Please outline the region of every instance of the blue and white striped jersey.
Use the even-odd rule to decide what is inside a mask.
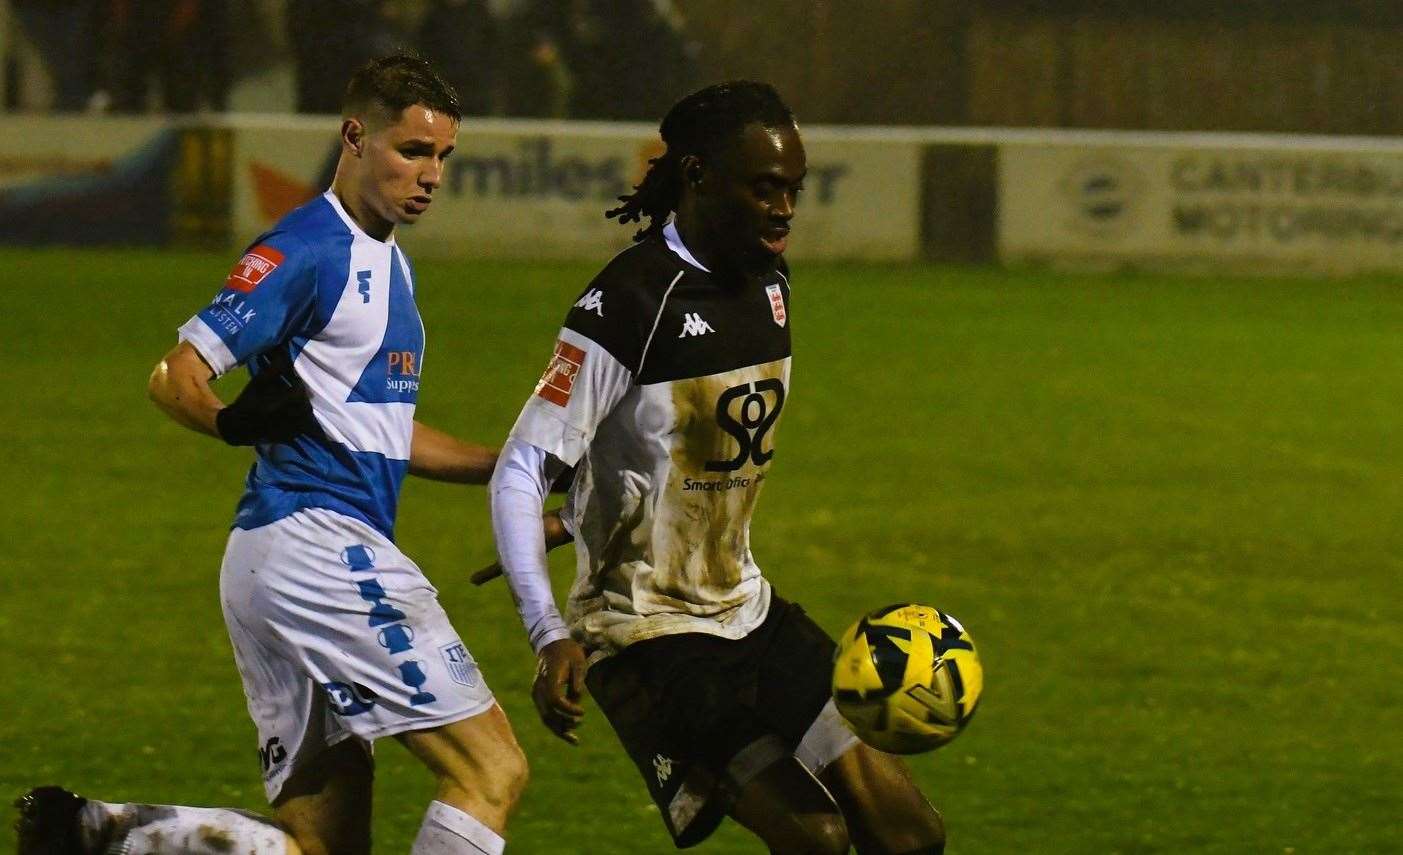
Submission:
[[[362,231],[330,191],[287,215],[248,248],[213,301],[179,329],[179,337],[194,346],[218,376],[244,363],[256,375],[263,363],[260,355],[283,349],[311,395],[312,408],[326,438],[302,436],[292,443],[260,445],[233,523],[241,529],[257,528],[305,508],[325,508],[361,519],[392,539],[399,489],[407,470],[424,348],[424,329],[415,303],[412,267],[393,239],[379,242]]]

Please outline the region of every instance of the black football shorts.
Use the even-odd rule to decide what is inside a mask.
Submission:
[[[743,785],[774,761],[793,754],[816,724],[837,732],[823,737],[831,752],[845,750],[850,743],[835,713],[820,717],[829,701],[835,642],[795,604],[773,595],[765,621],[739,641],[698,633],[675,634],[639,642],[589,667],[587,686],[642,775],[678,848],[693,846],[709,836],[724,817]]]

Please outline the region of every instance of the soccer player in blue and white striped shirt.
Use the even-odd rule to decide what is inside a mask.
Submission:
[[[98,802],[50,786],[21,798],[20,852],[363,853],[370,851],[371,741],[393,735],[429,767],[439,784],[412,851],[421,855],[502,852],[504,828],[524,784],[527,764],[506,718],[420,569],[394,545],[394,529],[399,488],[406,474],[461,483],[486,484],[496,463],[494,450],[458,441],[413,419],[424,365],[425,335],[415,301],[415,273],[393,237],[397,225],[414,223],[430,205],[454,146],[460,117],[457,96],[425,61],[403,55],[371,62],[348,85],[337,174],[330,190],[288,215],[248,247],[213,300],[179,329],[179,344],[159,362],[150,380],[150,397],[175,421],[198,432],[257,450],[222,561],[221,601],[259,742],[264,782],[276,822],[230,810]],[[227,406],[212,392],[210,381],[243,364],[254,376],[236,400]]]

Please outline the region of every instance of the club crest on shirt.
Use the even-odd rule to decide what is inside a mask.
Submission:
[[[553,357],[535,391],[538,396],[559,406],[566,406],[572,393],[574,381],[585,360],[585,350],[558,339]]]
[[[782,289],[779,284],[771,284],[766,287],[766,291],[769,301],[773,319],[776,324],[782,327],[786,324],[787,316],[783,296]]]
[[[258,245],[250,250],[236,263],[226,279],[225,287],[238,292],[249,293],[284,260],[284,253],[268,245]]]

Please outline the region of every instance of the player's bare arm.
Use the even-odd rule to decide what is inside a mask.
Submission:
[[[321,429],[315,419],[307,392],[285,352],[277,349],[255,357],[256,373],[231,404],[225,405],[209,386],[215,372],[191,342],[182,341],[155,368],[148,382],[148,394],[158,406],[180,424],[238,447],[290,441],[301,434],[320,435]]]
[[[497,450],[486,446],[465,442],[416,420],[413,427],[409,465],[410,474],[431,480],[467,484],[488,484],[497,461]]]
[[[225,406],[209,385],[215,373],[189,342],[182,341],[162,358],[153,369],[148,382],[148,397],[164,412],[176,422],[190,429],[220,439],[216,424],[216,415]]]

